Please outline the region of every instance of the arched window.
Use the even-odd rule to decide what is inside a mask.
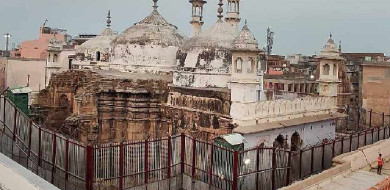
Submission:
[[[273,147],[276,148],[283,148],[284,146],[284,137],[282,135],[278,135],[274,142],[273,143]]]
[[[242,73],[242,59],[240,58],[239,57],[236,61],[236,73]]]
[[[328,64],[324,64],[323,67],[323,75],[329,75],[330,69],[330,65]]]
[[[101,54],[98,50],[96,53],[96,61],[100,61],[101,59]]]
[[[50,63],[51,59],[51,54],[48,54],[48,60]]]
[[[333,67],[333,75],[336,76],[337,76],[337,71],[338,69],[336,64],[334,64]]]
[[[300,150],[300,149],[302,145],[302,141],[299,133],[297,132],[296,132],[292,135],[291,140],[291,151],[296,151]]]
[[[254,60],[251,58],[249,58],[247,64],[247,73],[253,73],[254,71]]]
[[[58,57],[57,54],[54,54],[53,58],[53,62],[57,62]]]

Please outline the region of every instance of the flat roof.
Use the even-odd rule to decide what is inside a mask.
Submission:
[[[327,114],[308,116],[297,118],[287,120],[272,122],[265,123],[261,123],[256,125],[248,126],[240,126],[236,128],[235,128],[233,132],[243,134],[252,134],[267,131],[283,128],[286,128],[301,125],[307,123],[311,123],[328,120],[332,119],[336,119],[346,117],[347,115],[339,113],[330,113],[332,114]]]

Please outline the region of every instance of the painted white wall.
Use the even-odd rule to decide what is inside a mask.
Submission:
[[[275,140],[281,134],[284,138],[288,135],[288,144],[291,148],[291,138],[294,133],[297,132],[299,133],[301,138],[303,141],[302,148],[308,146],[312,146],[322,142],[325,139],[331,140],[335,139],[335,135],[336,127],[334,120],[328,120],[324,121],[305,124],[297,126],[285,128],[278,129],[251,134],[243,135],[247,142],[245,145],[245,148],[252,148],[258,146],[262,143],[264,143],[266,147],[272,147]]]

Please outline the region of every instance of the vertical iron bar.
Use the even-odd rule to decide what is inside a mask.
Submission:
[[[168,153],[167,168],[168,171],[167,172],[169,188],[170,190],[170,185],[171,179],[170,181],[171,175],[171,168],[172,152],[172,138],[170,135],[168,138]]]
[[[214,161],[213,157],[214,153],[214,145],[210,144],[212,145],[208,145],[211,146],[210,155],[211,153],[210,157],[210,161],[209,176],[209,182],[210,188],[213,184],[213,169]]]
[[[372,140],[371,144],[374,144],[374,128],[371,128],[371,136]]]
[[[16,117],[17,119],[17,110],[15,106],[14,108],[15,112],[14,113],[14,123],[13,130],[13,134],[12,141],[13,139],[11,146],[11,156],[13,160],[14,158],[14,144],[16,144],[16,136],[17,122]]]
[[[272,190],[275,190],[276,188],[276,183],[275,185],[276,179],[276,166],[277,168],[276,163],[276,148],[273,148],[272,151]]]
[[[357,141],[357,149],[361,148],[360,147],[360,134],[362,133],[358,132],[358,134],[357,138],[358,136]]]
[[[86,179],[86,190],[93,190],[93,182],[94,162],[94,150],[92,146],[90,145],[88,145],[86,149],[86,160],[87,164]]]
[[[54,184],[54,175],[56,167],[55,163],[56,159],[56,135],[55,133],[51,136],[53,136],[53,140],[52,155],[52,168],[51,183]]]
[[[256,185],[256,190],[259,190],[259,173],[260,167],[259,165],[260,157],[259,153],[260,155],[260,147],[258,147],[256,151],[256,163],[255,161],[256,165],[256,181],[255,179]]]
[[[332,153],[332,160],[335,156],[335,148],[336,140],[333,140]]]
[[[372,125],[372,115],[373,111],[371,108],[370,113],[369,123],[370,121],[369,126],[371,129]]]
[[[321,161],[322,165],[321,163],[322,169],[323,170],[325,170],[325,143],[323,143],[322,146],[322,161],[321,159],[322,163]]]
[[[195,165],[196,167],[196,140],[197,139],[193,138],[192,143],[193,144],[192,149],[192,177],[195,178],[196,169]]]
[[[301,148],[300,152],[299,167],[299,177],[301,180],[302,176],[302,157],[303,151]]]
[[[367,144],[367,131],[366,129],[364,136],[365,134],[364,142],[364,146],[368,145]]]
[[[181,172],[183,176],[185,172],[185,145],[186,147],[185,143],[186,145],[185,140],[185,135],[183,132],[181,135]]]
[[[123,190],[123,177],[124,161],[124,147],[123,142],[120,143],[119,152],[119,190]]]
[[[33,124],[31,119],[29,122],[29,137],[28,146],[28,150],[27,155],[28,153],[27,158],[27,170],[29,167],[29,161],[31,154],[31,144],[32,140],[31,142],[32,130],[32,126]]]
[[[38,130],[39,128],[39,132],[38,137],[39,137],[38,142],[38,166],[41,167],[41,156],[42,152],[41,147],[41,140],[42,134],[42,130],[39,126]]]
[[[287,174],[286,185],[287,187],[290,183],[290,182],[291,176],[290,178],[291,170],[291,163],[292,153],[290,150],[288,153],[288,161]],[[257,182],[257,179],[256,180]]]
[[[311,150],[311,174],[315,173],[314,172],[314,153],[315,147],[312,147]]]
[[[351,133],[350,138],[350,147],[349,152],[352,152],[352,145],[353,135]]]
[[[69,170],[69,153],[68,155],[69,151],[69,140],[67,137],[65,147],[65,156],[64,154],[65,158],[65,188],[66,190],[66,185],[68,180],[69,172],[68,174]]]
[[[145,166],[144,171],[145,169],[145,178],[144,180],[146,181],[144,181],[146,185],[148,183],[149,173],[149,158],[148,160],[149,154],[149,142],[147,138],[144,143],[145,143],[145,159],[144,157]]]
[[[233,185],[232,190],[238,190],[238,151],[234,151],[233,156]]]

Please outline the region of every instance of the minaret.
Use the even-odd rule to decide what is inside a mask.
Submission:
[[[253,102],[259,101],[264,99],[263,89],[263,81],[262,76],[257,74],[261,73],[261,69],[259,66],[259,54],[261,51],[258,47],[258,42],[255,38],[245,22],[245,24],[238,37],[234,40],[232,52],[232,59],[231,80],[230,84],[231,94],[231,98],[232,102],[248,103]]]
[[[47,47],[47,52],[48,54],[46,63],[45,80],[45,86],[48,86],[52,75],[54,73],[58,73],[59,71],[62,67],[61,63],[59,61],[59,57],[62,50],[62,44],[57,40],[55,36],[49,42],[48,49]]]
[[[239,15],[240,13],[240,0],[227,0],[228,2],[228,7],[227,14],[225,20],[227,22],[238,25],[238,24],[240,21]]]
[[[338,97],[338,87],[342,80],[339,77],[339,70],[345,63],[345,59],[340,56],[341,52],[341,47],[340,50],[332,38],[332,34],[330,34],[328,41],[321,53],[318,57],[320,61],[318,66],[320,71],[319,80],[318,79],[319,85],[319,95],[327,97]]]
[[[203,24],[204,24],[203,19],[203,7],[205,3],[207,3],[206,1],[202,0],[191,0],[189,1],[192,5],[192,19],[190,22],[192,29],[192,36],[194,36],[200,33],[201,33]]]

